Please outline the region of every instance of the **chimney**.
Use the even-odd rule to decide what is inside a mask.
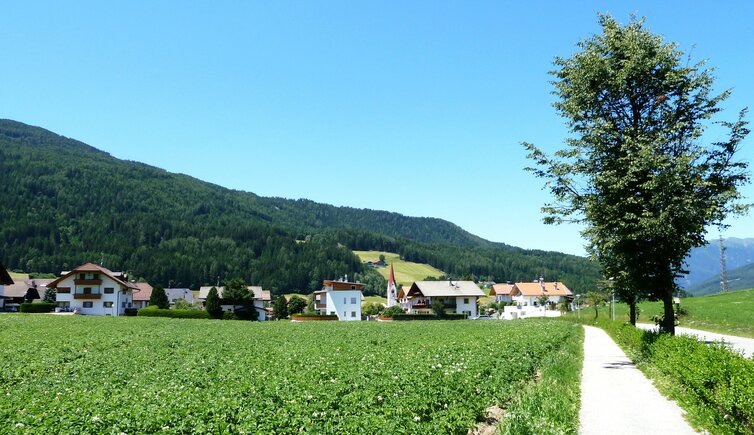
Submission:
[[[348,275],[346,274],[345,273],[344,282],[348,282]]]
[[[543,293],[546,291],[545,286],[544,280],[542,276],[540,276],[539,281],[541,288],[541,289]]]

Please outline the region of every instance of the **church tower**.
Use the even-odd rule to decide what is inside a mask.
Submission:
[[[397,287],[394,276],[394,271],[393,266],[391,263],[389,277],[387,285],[387,308],[392,306],[397,305],[398,301],[397,300]]]

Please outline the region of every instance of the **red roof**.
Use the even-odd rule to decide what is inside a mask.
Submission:
[[[79,266],[60,277],[49,283],[46,287],[56,288],[58,283],[72,275],[82,272],[96,272],[105,274],[120,284],[133,290],[139,290],[135,283],[128,282],[125,276],[111,271],[108,269],[92,263],[86,263],[86,264]]]
[[[149,301],[153,290],[153,287],[149,284],[145,282],[138,282],[134,284],[138,287],[139,291],[134,292],[132,297],[133,301]]]

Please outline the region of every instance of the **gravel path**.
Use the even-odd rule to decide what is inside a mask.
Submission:
[[[581,388],[580,434],[642,434],[697,434],[683,418],[683,410],[674,402],[661,395],[650,381],[631,362],[624,353],[603,330],[585,325],[584,359]]]
[[[745,357],[750,358],[754,355],[754,339],[715,333],[699,330],[681,327],[676,327],[676,334],[690,335],[696,337],[700,340],[707,342],[723,341],[733,349],[743,352]],[[650,324],[645,324],[637,323],[637,327],[647,330],[656,330],[658,326]]]

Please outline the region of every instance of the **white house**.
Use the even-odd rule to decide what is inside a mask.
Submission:
[[[271,301],[271,290],[263,290],[261,286],[246,286],[253,295],[254,308],[258,311],[258,320],[262,321],[267,320],[268,312],[265,308],[267,304]],[[221,300],[221,307],[223,311],[232,311],[236,308],[233,305],[227,304],[222,300],[222,296],[224,288],[223,286],[204,286],[200,287],[198,299],[204,307],[208,294],[213,287],[216,289]]]
[[[571,291],[561,282],[545,282],[542,278],[539,281],[515,283],[510,293],[512,300],[516,302],[521,306],[540,306],[542,298],[546,297],[548,305],[554,305],[564,300],[570,300],[573,296]]]
[[[314,304],[315,310],[322,315],[337,315],[339,321],[361,321],[361,305],[363,298],[362,290],[364,284],[349,282],[345,280],[325,280],[323,283],[323,290],[313,292],[315,296]]]
[[[499,303],[502,302],[512,302],[511,292],[514,286],[513,284],[494,284],[490,292],[489,296],[495,298],[495,302]]]
[[[477,317],[477,300],[487,295],[472,281],[419,281],[415,282],[408,288],[402,287],[399,297],[401,307],[408,313],[413,314],[432,313],[432,301],[439,300],[444,303],[447,312],[463,313],[470,317]]]
[[[87,263],[76,268],[71,271],[63,272],[60,277],[49,283],[47,287],[56,289],[57,293],[56,300],[59,306],[77,309],[84,315],[117,316],[125,314],[126,309],[133,308],[133,292],[140,290],[134,283],[128,282],[127,275],[121,272],[113,272],[103,267],[91,263]]]

